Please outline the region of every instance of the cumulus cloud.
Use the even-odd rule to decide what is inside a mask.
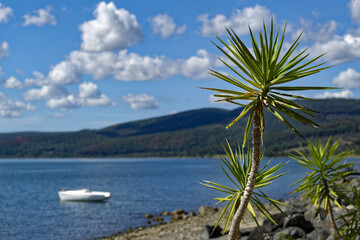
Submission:
[[[159,107],[155,97],[145,94],[128,94],[128,95],[123,97],[123,100],[128,103],[129,103],[131,108],[134,109],[155,109]]]
[[[181,34],[185,32],[186,30],[186,25],[178,26],[174,23],[174,21],[172,17],[166,14],[160,14],[150,19],[152,29],[154,34],[160,34],[162,38],[166,39],[167,38],[173,34]]]
[[[181,74],[187,77],[195,79],[199,79],[209,77],[209,74],[206,72],[208,68],[212,67],[215,65],[219,65],[217,58],[213,55],[207,52],[206,50],[201,49],[199,50],[198,50],[196,55],[182,61],[181,68],[179,74]]]
[[[177,75],[182,75],[190,78],[197,79],[204,78],[210,76],[206,73],[206,69],[217,64],[217,60],[215,56],[204,50],[198,50],[197,54],[186,59],[178,59],[176,60],[170,59],[164,56],[157,56],[153,57],[147,56],[143,56],[133,53],[128,53],[127,50],[123,50],[117,53],[109,52],[96,52],[74,51],[70,53],[69,60],[76,67],[80,73],[92,75],[93,79],[102,79],[111,77],[118,80],[127,81],[137,80],[142,81],[168,78]]]
[[[310,40],[318,42],[326,42],[331,40],[334,38],[336,30],[337,30],[338,23],[337,22],[333,20],[326,22],[322,24],[318,22],[315,26],[312,21],[308,19],[302,18],[300,20],[300,26],[299,28],[295,28],[295,27],[289,24],[289,29],[292,34],[292,40],[294,40],[302,33],[301,41],[308,41]]]
[[[359,25],[360,23],[360,5],[359,1],[352,1],[354,0],[350,1],[349,8],[350,8],[351,16],[354,22],[358,23]]]
[[[126,50],[119,51],[118,53],[106,51],[102,52],[72,51],[66,60],[59,63],[50,70],[47,77],[41,73],[34,71],[33,73],[34,77],[25,79],[25,86],[64,85],[78,83],[82,82],[83,75],[90,75],[96,80],[110,78],[123,81],[145,81],[159,79],[164,79],[179,75],[194,79],[201,79],[211,77],[206,71],[209,67],[220,66],[219,61],[216,56],[207,52],[206,50],[200,49],[195,55],[185,59],[171,59],[164,56],[142,56],[135,53],[130,53]]]
[[[21,89],[23,86],[22,82],[15,78],[15,77],[12,76],[8,78],[4,81],[3,86],[6,88],[10,88]]]
[[[69,61],[63,61],[59,63],[52,67],[47,76],[39,72],[35,71],[33,71],[33,78],[26,78],[25,81],[25,85],[28,86],[33,86],[56,85],[65,85],[78,83],[82,82],[82,75],[74,64]]]
[[[335,77],[332,82],[334,85],[348,89],[355,89],[360,88],[360,73],[351,68],[349,68],[345,71],[340,72],[338,76]]]
[[[323,93],[315,95],[315,98],[321,99],[334,98],[354,98],[354,95],[352,91],[346,89],[339,92],[331,92],[327,91]]]
[[[59,85],[57,84],[63,85],[75,83],[78,83],[82,81],[82,77],[75,65],[68,61],[62,61],[53,67],[50,71],[48,75],[48,79],[49,83]]]
[[[0,42],[0,59],[5,56],[8,56],[9,54],[9,46],[8,42],[4,41],[5,42]]]
[[[12,8],[4,6],[1,2],[0,4],[0,23],[7,22],[8,22],[8,18],[13,15],[13,11]]]
[[[99,98],[101,95],[100,90],[99,92],[98,87],[96,84],[89,82],[84,82],[86,83],[82,83],[79,87],[79,97],[82,98]]]
[[[219,14],[210,19],[208,14],[203,14],[198,17],[198,21],[202,23],[201,32],[203,36],[222,35],[226,33],[225,27],[234,29],[237,34],[240,35],[248,34],[248,25],[255,31],[262,28],[263,20],[270,19],[272,15],[271,11],[264,6],[257,5],[253,7],[248,7],[241,10],[237,9],[230,17],[226,17],[225,15]]]
[[[23,26],[35,25],[40,27],[41,26],[48,24],[55,26],[57,23],[55,16],[54,16],[49,12],[53,9],[49,6],[48,8],[35,10],[33,11],[34,15],[27,14],[22,17],[25,19]]]
[[[49,82],[45,76],[45,75],[39,72],[35,71],[33,71],[33,74],[34,78],[26,78],[25,81],[25,85],[28,86],[41,86],[49,84]]]
[[[136,16],[123,9],[117,9],[113,1],[107,4],[104,2],[100,2],[97,6],[96,10],[94,11],[95,19],[84,23],[79,27],[82,32],[82,41],[81,48],[86,51],[110,51],[124,49],[132,45],[137,43],[143,39],[143,34],[142,29],[136,19]]]
[[[321,54],[326,53],[324,58],[334,64],[339,64],[355,60],[360,58],[360,37],[350,34],[346,34],[343,36],[335,36],[330,40],[326,42],[317,42],[310,47],[310,52],[312,56],[317,56]]]
[[[79,85],[79,94],[71,94],[58,98],[49,99],[47,102],[47,106],[53,109],[58,108],[64,110],[75,108],[84,107],[99,107],[104,106],[115,105],[116,104],[105,95],[100,93],[96,84],[89,82],[84,82]]]
[[[3,93],[0,92],[0,116],[3,117],[19,117],[25,111],[27,111],[35,109],[31,104],[20,101],[6,97]]]
[[[30,101],[42,99],[48,100],[53,99],[60,98],[68,95],[68,92],[66,88],[62,86],[51,85],[48,85],[44,86],[40,89],[31,89],[27,91],[23,94],[23,98],[28,101]]]

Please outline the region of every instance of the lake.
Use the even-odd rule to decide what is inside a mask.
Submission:
[[[215,202],[214,197],[220,194],[200,184],[203,179],[230,185],[226,177],[222,172],[216,159],[196,159],[187,158],[183,159],[48,159],[0,160],[0,239],[10,239],[14,240],[29,239],[91,239],[110,235],[134,227],[147,225],[144,215],[148,213],[157,214],[163,211],[171,211],[182,208],[187,211],[196,210],[202,205],[214,206]],[[288,198],[291,190],[289,185],[303,176],[306,170],[295,164],[293,160],[286,158],[275,158],[272,162],[291,161],[281,170],[288,173],[263,190],[271,197],[277,199]],[[100,203],[68,202],[60,202],[57,193],[60,189],[79,189],[88,188],[99,191],[110,191],[112,196],[109,201]]]

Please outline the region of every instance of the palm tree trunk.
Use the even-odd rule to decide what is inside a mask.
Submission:
[[[254,115],[253,125],[252,148],[252,163],[250,173],[246,185],[243,197],[242,197],[240,205],[236,212],[233,219],[228,237],[228,240],[239,240],[241,235],[240,232],[240,224],[245,212],[254,188],[260,162],[260,157],[261,149],[260,151],[261,143],[261,137],[259,121],[258,112],[259,111],[255,110]]]
[[[327,201],[327,202],[329,214],[330,214],[331,222],[334,230],[338,238],[338,239],[343,240],[344,240],[339,231],[336,225],[333,214],[332,208],[330,204],[329,197]]]

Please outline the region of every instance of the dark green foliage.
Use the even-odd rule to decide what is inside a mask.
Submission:
[[[227,138],[232,146],[236,146],[238,139],[242,137],[246,124],[246,119],[241,119],[238,124],[226,130],[225,128],[241,111],[241,107],[232,111],[220,109],[204,109],[189,111],[167,116],[116,125],[98,130],[86,130],[75,132],[47,133],[31,132],[0,134],[0,158],[22,158],[89,157],[186,157],[190,156],[199,157],[214,156],[223,152],[219,143]],[[331,135],[335,139],[341,136],[343,140],[339,147],[339,151],[354,150],[355,154],[360,155],[360,100],[329,99],[325,100],[302,102],[303,105],[316,110],[320,112],[315,120],[322,128],[315,129],[300,124],[296,126],[303,136],[310,140],[319,139],[325,141]],[[266,114],[266,129],[264,137],[264,143],[266,147],[265,153],[269,156],[287,156],[289,152],[299,148],[300,143],[305,147],[306,143],[283,124],[271,114]]]

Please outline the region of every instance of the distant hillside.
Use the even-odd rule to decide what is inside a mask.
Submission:
[[[219,142],[227,138],[234,145],[242,141],[246,118],[242,120],[237,124],[226,131],[224,127],[239,114],[242,109],[236,109],[231,111],[222,109],[199,109],[161,117],[126,123],[111,126],[98,130],[86,130],[74,132],[49,133],[33,132],[24,132],[0,134],[0,158],[38,158],[103,157],[159,157],[172,156],[176,157],[197,156],[212,156],[222,152]],[[320,112],[315,121],[321,125],[320,130],[297,124],[299,130],[306,138],[313,139],[319,138],[324,139],[331,135],[335,138],[343,137],[341,149],[354,149],[356,154],[360,155],[360,100],[331,99],[333,100],[305,101],[300,102],[305,105]],[[264,141],[266,149],[266,155],[286,155],[301,145],[305,145],[303,140],[291,131],[272,115],[267,114]]]

